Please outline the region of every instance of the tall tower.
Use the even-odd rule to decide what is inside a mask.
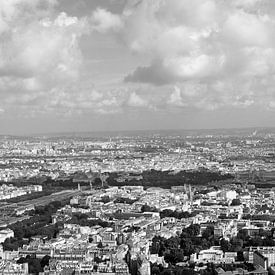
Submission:
[[[91,191],[93,188],[92,184],[92,180],[90,180],[89,182],[90,186]]]
[[[190,204],[193,205],[193,195],[191,186],[189,183],[189,194]]]

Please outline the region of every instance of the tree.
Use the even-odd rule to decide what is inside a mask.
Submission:
[[[233,238],[231,241],[232,246],[232,250],[235,252],[241,251],[243,247],[243,240],[238,238]]]
[[[240,199],[233,199],[231,203],[231,206],[236,206],[241,205],[241,203]]]
[[[13,251],[18,250],[19,244],[17,241],[17,239],[13,238],[8,238],[4,241],[3,245],[3,249],[6,250]]]
[[[190,226],[184,229],[183,228],[183,232],[186,232],[187,234],[188,235],[192,237],[192,236],[196,236],[199,235],[200,231],[200,225],[198,224],[191,224]]]
[[[214,234],[214,226],[207,226],[207,227],[202,234],[202,237],[206,239],[206,240],[210,240],[208,239],[213,238]]]
[[[241,251],[237,252],[237,261],[243,262],[245,260],[244,257],[243,253],[244,252]]]
[[[101,198],[101,202],[103,202],[105,204],[111,201],[109,196],[102,196]]]
[[[20,257],[17,261],[18,265],[19,264],[27,263],[28,262],[26,258],[22,257]]]
[[[231,246],[230,242],[224,239],[221,239],[220,243],[221,249],[225,252],[227,252],[231,250]]]
[[[44,269],[45,266],[49,266],[49,262],[51,258],[49,255],[45,255],[41,260],[41,262],[40,263],[42,268]]]
[[[158,265],[156,264],[151,264],[151,274],[154,275],[160,275],[160,269]]]
[[[141,210],[142,213],[147,212],[158,212],[158,210],[154,207],[152,207],[148,205],[142,205]]]
[[[41,266],[40,261],[37,259],[30,258],[28,262],[29,272],[31,274],[40,274],[38,273],[43,271],[43,270]]]
[[[151,254],[158,254],[160,249],[160,245],[158,240],[154,240],[154,239],[153,237],[151,249]]]
[[[194,247],[192,243],[191,239],[187,238],[188,239],[181,239],[180,246],[183,250],[184,251],[184,255],[192,255],[190,254],[194,253]]]

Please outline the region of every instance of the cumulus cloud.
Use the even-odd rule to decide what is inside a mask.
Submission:
[[[12,92],[11,85],[18,84],[17,89],[22,91],[47,90],[67,81],[72,81],[77,79],[82,57],[78,44],[79,37],[87,32],[87,23],[85,18],[70,17],[66,13],[62,12],[59,14],[53,11],[57,1],[49,0],[44,1],[40,0],[11,0],[13,1],[2,0],[0,10],[0,22],[2,22],[0,32],[0,38],[3,42],[0,46],[0,90],[3,92],[7,91]],[[13,84],[9,83],[13,80]]]
[[[175,85],[174,90],[171,94],[168,100],[168,104],[173,105],[171,106],[175,106],[182,107],[187,105],[183,102],[182,94],[181,96],[181,90],[176,86]]]
[[[170,83],[172,83],[177,80],[175,75],[174,75],[164,66],[163,65],[160,60],[154,60],[150,66],[146,67],[146,66],[142,67],[138,67],[135,71],[127,76],[123,79],[127,82],[135,82],[140,83],[138,82],[149,83],[153,83],[156,85],[162,85]]]
[[[163,84],[178,81],[180,82],[195,78],[199,79],[215,77],[222,75],[235,74],[234,68],[243,63],[242,73],[250,70],[245,64],[258,57],[250,51],[265,50],[274,51],[275,42],[273,33],[274,21],[270,14],[253,13],[244,11],[243,6],[251,7],[261,1],[247,1],[241,5],[236,1],[231,5],[224,1],[207,0],[199,1],[173,1],[142,1],[137,4],[128,8],[123,17],[125,21],[124,39],[130,48],[135,52],[141,54],[150,54],[152,61],[151,65],[137,68],[134,72],[126,77],[126,81],[150,82],[154,84]],[[268,56],[261,63],[270,62]]]
[[[143,98],[136,93],[137,92],[132,92],[130,95],[128,102],[128,106],[133,107],[146,107],[148,106],[148,102]]]
[[[189,108],[213,110],[229,106],[236,108],[248,108],[252,106],[260,106],[274,111],[275,95],[274,91],[275,53],[275,0],[160,0],[129,0],[121,14],[113,13],[104,8],[97,7],[94,11],[87,11],[85,17],[66,14],[58,4],[58,0],[2,0],[0,7],[0,101],[6,114],[9,109],[22,110],[27,113],[56,113],[72,115],[77,114],[111,114],[136,110],[150,109],[152,111]],[[116,78],[116,83],[110,82],[110,72],[94,62],[93,68],[82,66],[94,61],[86,59],[80,47],[84,45],[85,51],[93,51],[94,44],[106,46],[104,50],[96,49],[100,54],[112,55],[117,54],[117,59],[129,57],[129,53],[134,55],[133,61],[129,59],[125,63],[128,71]],[[94,72],[100,78],[99,87],[94,86]],[[80,39],[86,34],[90,35],[85,41]],[[89,52],[89,58],[97,54]],[[107,41],[113,43],[111,48]]]
[[[164,85],[179,85],[182,91],[190,88],[190,84],[197,87],[197,97],[191,96],[185,96],[183,105],[181,101],[181,93],[176,88],[168,98],[168,105],[174,104],[184,106],[188,103],[209,109],[227,105],[238,107],[246,107],[260,102],[267,106],[270,99],[275,97],[274,93],[267,90],[267,83],[274,85],[274,77],[275,65],[273,61],[275,56],[275,38],[274,34],[275,22],[274,12],[275,4],[270,0],[221,1],[213,0],[195,0],[191,2],[187,0],[178,1],[174,0],[165,0],[161,1],[129,1],[121,17],[124,27],[120,34],[124,42],[131,51],[148,59],[150,65],[139,66],[125,77],[125,82],[142,83],[147,83],[159,86]]]
[[[110,30],[114,30],[115,31],[121,29],[123,25],[123,23],[120,17],[120,16],[113,14],[110,12],[106,10],[101,8],[97,8],[93,13],[91,18],[92,28],[97,31],[100,32],[104,33]]]

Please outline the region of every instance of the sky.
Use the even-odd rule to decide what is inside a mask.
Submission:
[[[269,0],[87,0],[0,0],[0,134],[19,134],[119,130],[221,128],[256,127],[275,127],[275,0]]]

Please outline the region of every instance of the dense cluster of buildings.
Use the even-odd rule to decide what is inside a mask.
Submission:
[[[5,200],[21,196],[29,194],[35,192],[41,192],[42,190],[42,186],[40,185],[30,185],[19,187],[15,186],[11,184],[2,184],[0,187],[0,200]]]
[[[131,172],[139,172],[152,169],[159,170],[192,170],[203,168],[224,173],[231,173],[239,177],[246,176],[256,179],[271,179],[275,177],[274,171],[275,169],[274,162],[270,161],[274,155],[274,136],[270,135],[264,135],[232,136],[224,135],[214,136],[210,135],[181,137],[177,136],[147,136],[102,138],[67,138],[63,137],[52,139],[47,137],[12,139],[5,137],[0,138],[0,180],[8,182],[17,179],[26,179],[45,176],[55,179],[64,177],[79,171],[100,171],[112,172],[116,171]]]
[[[44,236],[33,236],[30,242],[16,251],[2,251],[1,265],[3,270],[16,269],[15,274],[27,274],[26,266],[16,263],[20,257],[30,257],[41,259],[46,256],[50,257],[49,263],[41,274],[134,274],[137,269],[143,275],[151,274],[150,266],[157,263],[165,267],[169,267],[169,262],[165,261],[165,257],[152,253],[150,249],[153,238],[157,236],[167,239],[180,235],[183,228],[196,224],[201,226],[197,236],[202,236],[209,226],[213,226],[213,235],[216,240],[231,240],[237,237],[240,232],[250,238],[261,236],[261,232],[272,232],[275,220],[247,219],[246,214],[262,216],[268,212],[270,217],[275,214],[275,210],[272,209],[275,196],[273,190],[258,190],[250,186],[242,187],[234,185],[229,185],[216,190],[211,187],[203,187],[175,186],[170,189],[154,188],[145,189],[141,186],[134,186],[112,187],[105,189],[84,191],[71,198],[70,203],[57,211],[52,217],[52,224],[64,224],[55,239],[49,239]],[[253,271],[243,269],[235,269],[233,273],[227,273],[220,265],[235,264],[239,262],[237,251],[224,251],[221,246],[212,246],[207,249],[203,249],[186,257],[182,264],[186,266],[193,262],[194,271],[201,272],[210,263],[217,265],[216,273],[220,275],[233,274],[257,274],[266,275],[268,271],[273,272],[275,264],[275,246],[246,247],[242,248],[244,262],[251,263],[254,267]],[[2,242],[14,234],[9,230],[1,230],[0,234]],[[164,216],[165,211],[190,214],[183,218],[178,218],[172,215]],[[80,221],[71,222],[74,215],[80,219],[84,214],[86,225],[81,225]],[[149,207],[155,211],[143,212],[144,206]],[[107,223],[100,225],[99,221]],[[108,201],[104,200],[108,196]]]
[[[274,145],[274,137],[270,135],[260,136],[254,134],[246,137],[210,136],[191,136],[183,138],[178,136],[122,137],[107,139],[94,139],[60,138],[54,139],[40,138],[11,140],[6,137],[0,139],[0,201],[40,191],[42,187],[37,181],[23,186],[17,183],[44,177],[60,180],[72,179],[71,183],[76,185],[74,190],[67,190],[27,201],[1,204],[0,241],[3,245],[0,250],[0,274],[29,274],[33,267],[33,259],[42,262],[47,262],[40,271],[40,275],[79,274],[94,274],[123,275],[138,274],[143,275],[160,274],[152,271],[160,267],[170,272],[181,268],[183,273],[192,270],[191,274],[242,275],[260,275],[275,274],[275,189],[271,186],[275,178]],[[227,181],[201,185],[179,184],[168,189],[158,187],[130,186],[129,181],[134,180],[138,182],[143,179],[141,172],[152,169],[176,173],[183,170],[194,171],[202,168],[223,174],[231,173],[235,177]],[[12,251],[5,249],[5,242],[13,238],[18,239],[17,232],[11,229],[10,225],[30,219],[32,210],[39,206],[66,198],[71,202],[51,213],[51,221],[45,228],[53,226],[58,230],[54,237],[43,235],[35,235],[23,240],[22,245]],[[104,186],[104,172],[116,172],[118,186]],[[99,172],[103,189],[87,184],[93,181],[95,172]],[[191,238],[181,232],[198,225],[199,231]],[[164,242],[176,242],[174,248],[178,254],[174,258],[170,248],[165,247]],[[258,188],[261,183],[267,184],[269,188]],[[191,248],[188,253],[184,250],[188,244]],[[16,186],[9,182],[17,182]]]

